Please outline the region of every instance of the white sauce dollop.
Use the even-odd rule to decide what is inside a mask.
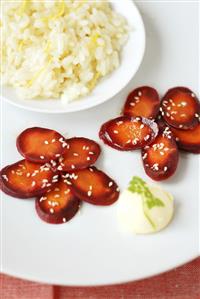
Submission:
[[[157,186],[147,186],[153,195],[157,197],[163,202],[164,206],[156,206],[150,209],[146,208],[144,209],[142,194],[134,193],[126,189],[120,196],[117,207],[117,216],[118,220],[121,230],[138,234],[145,234],[154,233],[161,230],[167,226],[171,220],[173,216],[174,210],[174,203],[172,195]]]

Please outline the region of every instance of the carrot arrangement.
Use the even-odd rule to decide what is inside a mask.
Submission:
[[[183,87],[176,87],[169,90],[160,101],[158,93],[155,89],[147,86],[143,86],[132,91],[127,98],[126,102],[123,109],[123,116],[110,120],[101,126],[99,137],[108,145],[118,150],[124,151],[131,150],[141,149],[142,159],[145,172],[148,176],[157,181],[167,179],[175,173],[178,164],[179,156],[179,149],[194,153],[200,153],[200,103],[195,94],[190,89]]]
[[[17,139],[17,149],[25,159],[2,169],[0,173],[0,187],[2,191],[14,197],[23,198],[29,198],[36,197],[35,206],[39,217],[46,222],[55,224],[67,222],[78,212],[81,201],[85,201],[91,204],[98,205],[109,205],[114,203],[119,197],[119,189],[116,183],[108,176],[103,172],[92,166],[98,158],[101,151],[100,147],[95,141],[82,137],[78,137],[66,139],[56,131],[44,128],[35,127],[27,129],[20,134]]]
[[[92,140],[82,137],[77,137],[66,139],[56,131],[44,128],[35,127],[24,130],[17,138],[17,148],[19,152],[25,159],[3,168],[0,173],[0,187],[2,191],[14,197],[23,198],[29,198],[36,197],[35,204],[37,213],[41,219],[49,223],[59,224],[67,222],[79,211],[81,200],[94,205],[111,205],[119,198],[119,188],[113,179],[93,166],[102,152],[99,144]],[[99,134],[104,143],[119,151],[129,151],[140,149],[145,173],[155,181],[164,180],[172,176],[176,171],[179,159],[179,149],[194,153],[200,153],[200,103],[195,95],[190,89],[183,87],[172,88],[166,93],[161,101],[156,90],[147,86],[143,86],[136,89],[130,93],[124,106],[122,116],[108,121],[102,125]]]

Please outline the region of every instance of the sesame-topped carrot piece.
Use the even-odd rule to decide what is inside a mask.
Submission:
[[[135,117],[123,116],[111,120],[102,125],[99,133],[99,137],[104,141],[104,143],[118,150],[125,151],[133,150],[142,148],[147,145],[151,143],[156,137],[158,132],[158,128],[157,124],[153,121],[145,118],[139,117]]]
[[[0,186],[2,190],[9,195],[20,198],[30,198],[44,193],[54,184],[58,181],[59,175],[55,172],[53,172],[49,164],[41,164],[29,162],[26,160],[21,160],[21,161],[3,168],[0,173]]]
[[[36,210],[39,217],[44,221],[53,224],[59,224],[64,223],[68,221],[76,214],[79,209],[80,204],[80,200],[76,197],[73,194],[70,187],[65,183],[64,182],[62,178],[60,178],[59,182],[54,185],[50,190],[49,192],[45,193],[42,197],[38,197],[35,202]]]
[[[192,129],[188,130],[174,129],[176,128],[171,127],[172,132],[175,138],[179,148],[185,151],[187,151],[193,153],[200,153],[200,122],[197,126]]]
[[[21,155],[28,160],[32,162],[39,163],[49,162],[51,160],[57,159],[57,156],[63,153],[64,149],[68,146],[63,136],[56,131],[44,128],[36,127],[32,127],[34,128],[29,128],[25,130],[18,136],[17,141],[17,148]]]
[[[197,98],[195,94],[189,89],[184,87],[176,87],[167,91],[165,95],[162,100],[160,110],[163,117],[166,122],[171,126],[180,129],[185,130],[193,128],[199,123],[200,115],[200,103]]]
[[[159,96],[157,91],[154,88],[146,86],[142,86],[142,87],[137,88],[131,92],[128,96],[123,110],[123,114],[128,116],[132,116],[134,117],[139,116],[152,119],[155,119],[159,112],[160,102]]]
[[[64,152],[59,159],[59,170],[64,171],[72,171],[76,169],[82,169],[94,164],[98,158],[100,154],[101,150],[99,145],[94,141],[83,137],[73,137],[75,138],[68,139],[66,140],[67,144],[67,147],[66,147]]]
[[[85,169],[79,170],[75,170],[72,174],[67,174],[63,175],[65,183],[71,187],[73,192],[76,196],[82,200],[95,205],[102,205],[104,206],[113,204],[117,200],[119,196],[119,189],[115,181],[103,172],[99,170],[95,167],[90,167]]]
[[[177,146],[174,138],[168,126],[162,130],[160,132],[154,141],[154,142],[147,146],[142,149],[142,156],[143,164],[146,174],[154,180],[158,181],[167,179],[175,173],[178,164],[179,154]]]

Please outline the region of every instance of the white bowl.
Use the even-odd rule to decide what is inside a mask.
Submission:
[[[121,14],[125,16],[131,28],[131,30],[128,41],[122,52],[120,67],[117,69],[110,75],[101,80],[95,89],[87,96],[76,101],[64,104],[58,99],[44,99],[40,100],[34,99],[31,100],[27,99],[19,99],[16,94],[14,88],[8,87],[7,86],[2,88],[2,98],[14,105],[29,110],[48,113],[62,113],[79,111],[90,108],[102,103],[116,95],[121,90],[125,87],[135,74],[141,63],[144,54],[145,46],[145,31],[143,22],[139,12],[132,0],[113,0],[115,1],[110,1],[116,11],[120,12]]]

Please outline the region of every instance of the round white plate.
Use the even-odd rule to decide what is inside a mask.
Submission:
[[[139,236],[122,233],[119,229],[116,217],[116,211],[117,203],[108,207],[97,207],[84,203],[80,213],[69,222],[62,225],[52,225],[42,222],[35,212],[33,200],[19,200],[1,193],[2,271],[11,275],[31,280],[61,285],[96,285],[120,283],[139,279],[151,276],[173,268],[193,259],[199,254],[199,228],[198,224],[199,178],[198,155],[186,154],[181,154],[180,161],[176,174],[165,182],[160,182],[161,186],[174,195],[176,207],[174,220],[165,230],[153,235]],[[165,2],[145,2],[139,4],[145,20],[147,31],[147,50],[143,64],[132,82],[115,98],[95,108],[80,112],[58,115],[30,112],[26,112],[2,101],[2,110],[1,117],[3,130],[1,135],[2,147],[2,166],[12,163],[20,159],[16,149],[15,142],[17,135],[24,129],[35,125],[52,128],[59,131],[67,136],[84,136],[97,140],[102,145],[102,154],[98,161],[97,166],[105,171],[118,182],[121,190],[125,188],[133,175],[138,175],[149,181],[143,170],[139,151],[127,153],[119,152],[103,145],[98,138],[98,131],[101,124],[107,120],[119,114],[125,98],[130,90],[138,86],[148,84],[156,87],[162,95],[168,88],[178,85],[186,85],[198,93],[198,66],[196,62],[198,58],[198,13],[197,4],[191,3]],[[190,56],[190,63],[183,65],[183,61],[187,61]],[[185,41],[187,35],[187,46]]]
[[[51,113],[62,113],[78,111],[93,107],[108,100],[119,92],[123,88],[124,88],[135,74],[138,69],[144,55],[145,43],[145,34],[143,22],[139,12],[132,0],[113,0],[115,1],[110,1],[113,8],[127,19],[130,29],[129,39],[123,49],[121,56],[121,63],[118,69],[117,69],[111,74],[102,79],[92,93],[85,97],[79,100],[64,104],[60,100],[50,99],[39,100],[35,99],[29,100],[25,99],[23,100],[18,98],[13,88],[9,87],[4,87],[2,93],[3,98],[16,106],[33,111]]]

